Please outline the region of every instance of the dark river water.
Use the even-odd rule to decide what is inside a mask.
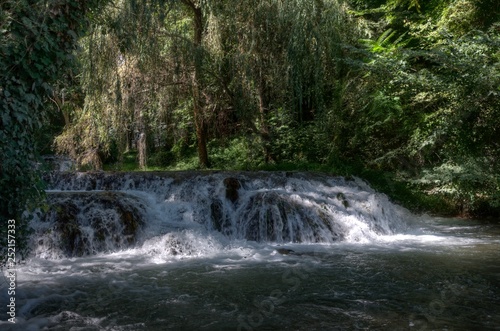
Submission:
[[[198,244],[206,247],[207,254],[197,256],[162,258],[137,249],[88,257],[57,260],[33,259],[17,268],[17,324],[2,322],[0,329],[5,330],[496,330],[500,329],[500,230],[498,226],[475,221],[427,218],[415,234],[385,235],[370,243],[298,244],[277,245],[246,242],[232,242],[222,249],[206,238]],[[279,254],[276,250],[285,247],[294,251],[286,255]],[[197,233],[185,233],[194,239]]]

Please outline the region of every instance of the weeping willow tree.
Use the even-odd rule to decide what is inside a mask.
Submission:
[[[221,5],[210,7],[207,38],[207,49],[211,56],[210,70],[214,84],[224,91],[226,101],[230,105],[225,109],[234,110],[236,117],[241,119],[244,124],[244,129],[249,129],[260,137],[266,162],[280,159],[283,149],[290,148],[279,143],[288,134],[321,118],[332,106],[336,101],[335,91],[346,74],[342,64],[343,55],[343,45],[357,38],[358,32],[355,22],[350,19],[345,6],[339,1],[256,1],[228,1]]]
[[[499,152],[496,129],[498,106],[498,10],[494,0],[425,0],[310,0],[251,0],[247,1],[185,0],[116,0],[107,4],[88,34],[80,40],[78,83],[84,97],[75,99],[73,109],[65,108],[66,129],[55,141],[58,149],[97,169],[105,160],[129,150],[138,150],[140,166],[147,166],[148,155],[163,152],[170,158],[198,157],[199,167],[222,167],[234,158],[249,160],[250,166],[276,162],[294,162],[351,163],[366,168],[393,172],[407,179],[421,178],[424,186],[434,182],[433,168],[439,176],[447,171],[449,180],[440,186],[463,199],[463,192],[474,198],[498,196],[498,167],[495,162]],[[475,167],[492,176],[467,176]],[[478,188],[487,186],[488,192],[478,193]],[[224,148],[233,152],[224,155]]]
[[[159,137],[165,138],[166,132],[159,132],[159,128],[165,130],[172,118],[173,110],[186,96],[189,83],[185,68],[190,61],[187,49],[191,46],[187,36],[188,30],[184,21],[182,9],[169,2],[161,1],[116,1],[108,6],[88,35],[81,39],[81,52],[79,56],[81,67],[81,87],[85,96],[84,104],[74,108],[71,118],[71,123],[56,140],[57,149],[61,152],[70,154],[82,164],[97,168],[102,167],[102,159],[108,156],[113,148],[121,152],[141,147],[140,155],[145,155],[146,144],[141,142],[149,142],[153,145],[163,143],[158,141]],[[144,166],[146,161],[142,158],[140,162]]]
[[[334,0],[300,1],[261,0],[245,1],[141,1],[121,0],[108,5],[102,19],[81,42],[81,85],[85,95],[84,103],[72,113],[70,124],[56,142],[58,149],[95,168],[101,167],[101,161],[114,148],[122,152],[128,149],[144,149],[145,144],[138,144],[140,138],[146,141],[147,149],[171,149],[183,142],[197,146],[200,167],[209,167],[207,144],[209,139],[251,134],[259,138],[265,162],[270,162],[295,155],[281,150],[299,150],[307,146],[297,146],[295,129],[325,122],[321,120],[337,101],[337,91],[347,71],[343,63],[344,50],[343,45],[357,38],[356,28],[342,3]]]

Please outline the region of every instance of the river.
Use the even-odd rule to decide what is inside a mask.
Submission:
[[[49,179],[49,202],[60,207],[71,200],[74,220],[80,228],[69,237],[81,244],[68,245],[57,229],[62,229],[55,218],[40,212],[33,222],[32,255],[16,268],[16,324],[9,323],[3,315],[0,330],[475,330],[500,330],[500,225],[492,222],[413,215],[392,203],[360,180],[296,173],[179,173],[138,175],[106,174],[77,174],[55,175]],[[115,221],[123,219],[124,209],[141,218],[134,237]],[[8,300],[5,281],[1,289],[2,307]],[[109,204],[115,198],[123,205],[117,209]],[[104,232],[91,219],[107,226]],[[109,198],[110,191],[119,193]]]

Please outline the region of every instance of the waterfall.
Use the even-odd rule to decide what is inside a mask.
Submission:
[[[292,172],[213,172],[191,171],[187,172],[106,173],[102,172],[76,173],[72,172],[52,172],[45,175],[47,184],[48,210],[36,212],[31,224],[34,229],[32,244],[34,254],[39,257],[52,258],[79,256],[139,247],[149,254],[158,253],[177,256],[202,254],[208,250],[219,250],[229,243],[240,240],[255,242],[280,244],[293,243],[332,243],[340,241],[363,242],[373,240],[379,236],[403,232],[407,226],[408,211],[391,203],[385,195],[376,192],[360,179],[327,176],[323,174]]]
[[[117,191],[62,191],[58,192],[47,192],[48,211],[44,212],[38,210],[32,225],[36,232],[34,238],[36,245],[34,245],[35,255],[42,257],[60,258],[93,254],[100,252],[108,252],[132,246],[136,242],[136,238],[144,225],[146,212],[146,206],[138,197]]]

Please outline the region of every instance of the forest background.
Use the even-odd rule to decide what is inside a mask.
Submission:
[[[79,170],[173,170],[202,169],[317,171],[346,176],[357,175],[411,210],[436,214],[499,218],[500,212],[500,61],[500,7],[497,0],[196,0],[30,0],[8,1],[0,1],[0,142],[0,201],[2,225],[14,217],[19,222],[18,233],[28,231],[21,212],[43,203],[43,183],[40,178],[40,155],[59,153],[75,159]]]

